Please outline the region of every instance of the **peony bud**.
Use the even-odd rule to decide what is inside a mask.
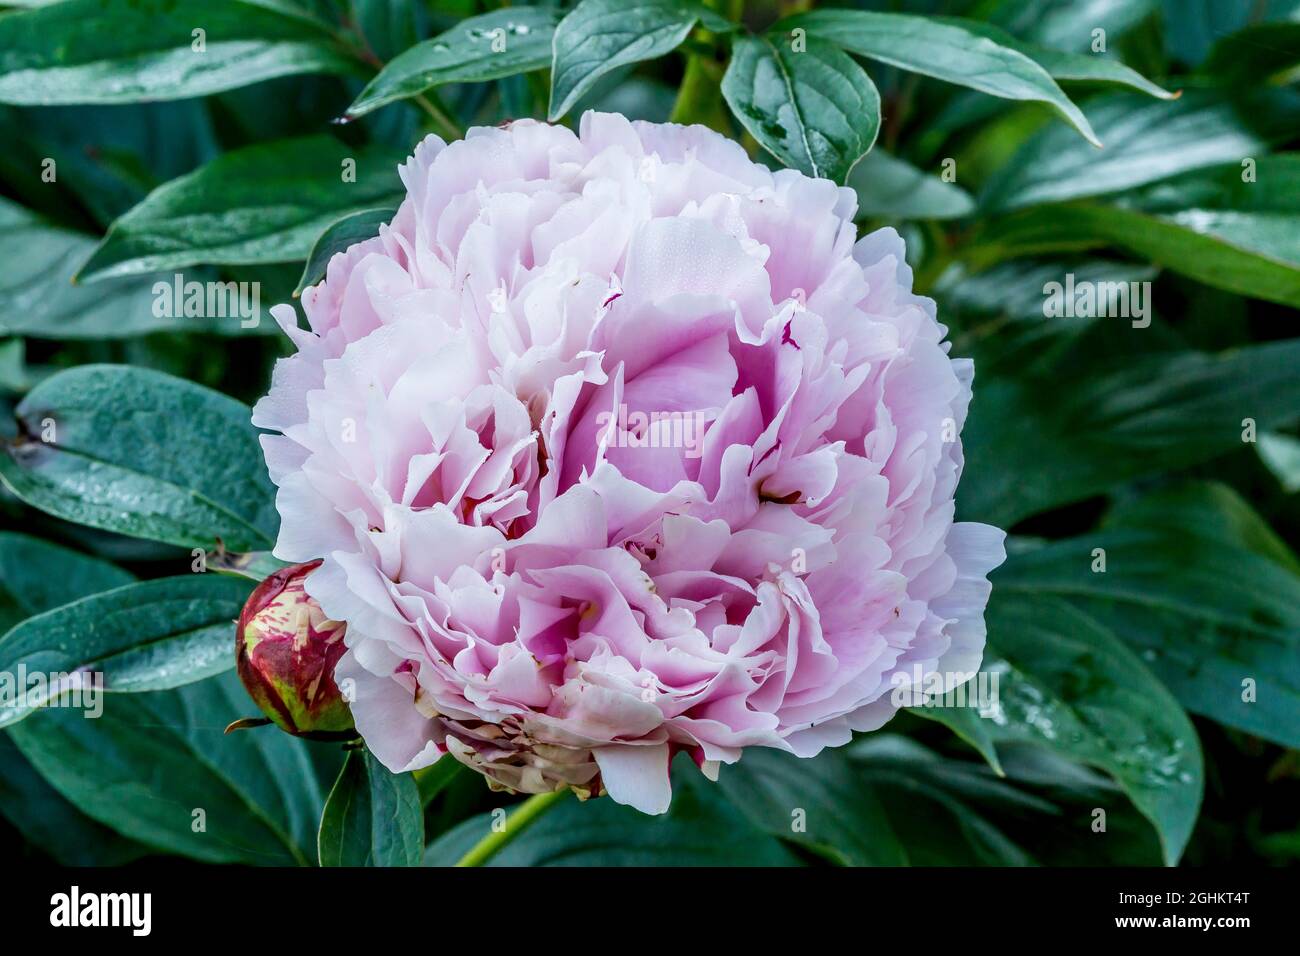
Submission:
[[[245,688],[266,716],[287,733],[312,739],[335,740],[355,738],[352,714],[334,679],[335,665],[344,652],[345,624],[327,618],[317,603],[305,593],[305,579],[320,564],[319,560],[279,570],[264,580],[254,591],[241,612],[236,635],[237,670]],[[231,729],[265,721],[237,721]]]

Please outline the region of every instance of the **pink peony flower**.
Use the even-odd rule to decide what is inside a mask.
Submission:
[[[602,792],[652,814],[669,806],[669,759],[683,748],[711,775],[755,745],[811,756],[890,719],[893,689],[939,674],[949,688],[979,668],[990,571],[1004,559],[1002,531],[952,520],[973,364],[949,357],[932,301],[912,294],[900,237],[886,228],[856,240],[853,191],[791,171],[771,172],[715,132],[587,113],[579,132],[529,121],[471,130],[461,143],[427,138],[400,172],[409,194],[389,228],[332,259],[325,280],[302,296],[311,331],[298,330],[287,306],[274,313],[299,350],[280,362],[253,421],[280,434],[263,439],[283,521],[275,554],[286,561],[324,560],[306,585],[330,618],[348,623],[338,680],[352,679],[354,721],[372,752],[394,772],[423,767],[448,754],[510,790]]]

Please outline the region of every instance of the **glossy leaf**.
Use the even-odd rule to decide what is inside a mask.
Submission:
[[[1167,864],[1176,864],[1192,832],[1204,787],[1202,758],[1196,733],[1179,704],[1124,643],[1104,625],[1062,599],[1016,592],[996,594],[988,611],[989,644],[983,671],[1000,676],[997,701],[986,719],[991,740],[1029,742],[1045,746],[1068,758],[1095,766],[1111,774],[1160,834]]]
[[[899,866],[907,861],[906,850],[896,837],[874,791],[860,779],[842,751],[828,748],[815,758],[807,759],[756,746],[745,751],[740,761],[720,768],[718,785],[736,807],[757,826],[771,834],[805,846],[840,864],[858,866]]]
[[[882,795],[882,801],[894,812],[894,826],[905,835],[914,864],[960,865],[1002,861],[1010,865],[1037,863],[1059,866],[1155,866],[1163,860],[1157,832],[1117,785],[1102,772],[1064,758],[1047,748],[1030,744],[1001,743],[999,749],[1003,776],[997,779],[988,768],[927,750],[914,741],[887,733],[876,733],[851,746],[849,752],[859,762],[862,776]],[[1105,811],[1106,831],[1100,834],[1093,829],[1099,808]]]
[[[17,335],[54,340],[123,338],[161,331],[206,331],[238,335],[242,331],[240,317],[183,317],[156,308],[155,282],[162,281],[170,288],[173,276],[143,275],[120,278],[90,288],[71,284],[75,271],[98,244],[88,235],[55,226],[17,205],[0,199],[0,258],[7,266],[0,274],[0,335]],[[265,323],[267,330],[274,328],[273,323]]]
[[[1118,41],[1159,10],[1161,0],[1085,0],[1081,2],[1054,0],[995,0],[994,6],[985,9],[990,19],[1002,28],[1034,44],[1078,53],[1091,52],[1096,39],[1093,30],[1102,29],[1108,44],[1113,48]]]
[[[552,122],[562,118],[599,78],[618,68],[664,55],[675,49],[687,36],[699,18],[703,6],[686,0],[582,0],[561,21],[555,32],[551,82],[549,117]]]
[[[405,157],[403,152],[377,147],[351,148],[326,135],[260,144],[226,154],[187,175],[159,187],[116,222],[79,273],[79,281],[88,282],[109,277],[179,269],[201,264],[250,264],[306,260],[319,234],[346,212],[397,203],[402,188],[395,168]]]
[[[248,0],[67,0],[0,17],[0,101],[19,104],[122,103],[201,96],[277,77],[305,73],[358,74],[362,64],[334,39],[327,26],[291,4]]]
[[[1300,261],[1295,258],[1293,217],[1250,213],[1238,214],[1228,210],[1184,210],[1166,217],[1113,207],[1079,204],[1036,209],[994,224],[983,235],[983,255],[1000,257],[1092,249],[1107,246],[1119,247],[1216,288],[1300,308]]]
[[[905,14],[850,10],[819,10],[785,19],[775,26],[772,32],[786,34],[799,29],[858,55],[1006,99],[1036,101],[1050,105],[1090,142],[1100,146],[1089,122],[1042,66],[1023,54],[950,21]]]
[[[1079,315],[1066,319],[1052,313],[1044,290],[1060,284],[1063,295],[1072,275],[1075,289],[1091,283],[1094,288],[1110,288],[1100,283],[1126,283],[1131,292],[1134,283],[1152,282],[1160,272],[1155,266],[1109,259],[1071,258],[1013,259],[974,273],[956,265],[946,270],[931,290],[945,323],[952,327],[953,355],[974,354],[981,372],[991,379],[1006,375],[1022,377],[1041,369],[1054,368],[1076,350],[1095,343],[1120,319],[1114,316]],[[1095,348],[1099,362],[1104,356]]]
[[[24,619],[90,595],[127,585],[135,579],[128,571],[107,562],[35,537],[13,532],[0,532],[0,635]]]
[[[954,735],[974,749],[984,760],[990,769],[999,776],[1006,776],[995,741],[987,720],[976,707],[964,706],[914,706],[907,709],[908,713],[942,724],[952,731]],[[986,651],[986,665],[990,656]]]
[[[975,208],[974,200],[966,191],[953,183],[944,181],[937,173],[929,173],[879,149],[873,149],[852,169],[847,184],[858,194],[858,215],[894,219],[926,219],[945,220],[969,215]]]
[[[1288,153],[1191,173],[1121,196],[1122,207],[1078,203],[1033,209],[992,221],[971,245],[975,260],[1110,246],[1119,247],[1211,286],[1296,307],[1300,305],[1300,191],[1297,187],[1300,158]]]
[[[64,866],[120,865],[140,856],[145,849],[84,815],[52,788],[18,750],[5,732],[0,734],[0,813],[31,842]],[[131,583],[133,575],[109,563],[37,538],[12,532],[0,532],[0,634],[25,618],[93,594]]]
[[[809,175],[843,182],[854,165],[873,145],[880,125],[880,97],[867,74],[853,60],[828,43],[810,39],[804,52],[795,52],[778,38],[749,36],[738,39],[722,83],[722,93],[734,114],[757,141],[784,163]]]
[[[32,390],[16,409],[21,434],[5,444],[0,460],[0,478],[21,500],[65,520],[127,535],[189,547],[213,548],[219,540],[232,550],[261,550],[273,545],[279,521],[256,432],[249,423],[250,409],[225,395],[162,373],[122,366],[85,365],[54,375]]]
[[[968,30],[1024,55],[1044,67],[1051,76],[1058,81],[1088,83],[1126,87],[1160,99],[1175,99],[1178,95],[1162,88],[1116,59],[1092,53],[1071,52],[1023,42],[993,24],[973,20],[941,18],[945,22]]]
[[[380,226],[390,223],[397,207],[384,207],[359,211],[340,218],[325,229],[313,245],[294,295],[323,280],[330,260],[337,254],[345,251],[353,245],[378,235]]]
[[[418,786],[410,773],[392,774],[365,749],[351,750],[325,804],[318,837],[319,860],[322,866],[420,866],[424,849],[423,813]]]
[[[1240,163],[1243,157],[1260,156],[1273,143],[1286,139],[1300,120],[1300,99],[1285,91],[1260,91],[1235,101],[1217,92],[1189,91],[1176,101],[1157,101],[1129,94],[1118,94],[1089,102],[1088,115],[1107,147],[1103,150],[1090,149],[1057,127],[1047,126],[1031,136],[981,192],[979,203],[986,212],[1004,211],[1041,203],[1118,193],[1192,170],[1225,163]]]
[[[1173,498],[1159,504],[1164,517],[1156,522],[1139,512],[1117,513],[1102,532],[1047,545],[1016,557],[994,574],[994,591],[1005,604],[1052,599],[1067,601],[1128,644],[1189,711],[1292,748],[1300,744],[1300,579],[1292,567],[1278,562],[1199,501]],[[1098,547],[1104,551],[1105,573],[1093,572]]]
[[[551,62],[553,37],[558,16],[552,9],[519,6],[497,10],[463,20],[442,34],[411,47],[394,58],[366,87],[349,108],[347,115],[352,118],[359,117],[391,102],[415,96],[444,83],[481,82],[547,67]]]
[[[1149,530],[1161,530],[1173,535],[1181,533],[1189,522],[1194,523],[1198,536],[1219,541],[1229,548],[1244,548],[1300,575],[1300,560],[1292,549],[1242,497],[1228,485],[1219,482],[1186,480],[1136,497],[1123,498],[1108,512],[1104,525],[1110,527],[1136,526]]]
[[[223,735],[224,728],[234,717],[246,715],[253,705],[232,673],[171,691],[107,697],[101,718],[90,720],[74,709],[45,709],[7,731],[21,751],[57,790],[84,813],[119,832],[152,847],[209,862],[273,865],[309,865],[315,858],[317,825],[325,799],[307,743],[269,728]]]
[[[1018,743],[1048,748],[1065,760],[1094,766],[1110,774],[1159,834],[1165,862],[1172,865],[1180,858],[1196,820],[1204,787],[1204,772],[1199,740],[1182,707],[1115,632],[1061,596],[1002,589],[999,575],[987,613],[988,641],[979,675],[965,685],[966,698],[936,699],[909,712],[944,723],[985,757],[996,772],[1004,773],[998,749]],[[1023,549],[1010,548],[1009,566],[1028,559]]]
[[[191,574],[123,585],[28,618],[0,638],[0,672],[17,673],[19,668],[48,675],[87,672],[102,674],[102,688],[109,692],[139,692],[169,689],[210,677],[234,666],[233,624],[254,586],[250,581],[211,574]],[[52,685],[43,696],[29,692],[0,704],[0,726],[12,725],[46,704],[58,690]]]
[[[116,866],[128,863],[147,852],[146,848],[118,834],[82,813],[49,785],[4,733],[0,733],[0,814],[33,846],[38,848],[62,866]]]
[[[1026,866],[1037,862],[1031,853],[994,819],[994,812],[1028,814],[1038,825],[1044,816],[1059,812],[1053,805],[999,781],[978,765],[946,760],[912,740],[889,733],[870,734],[848,746],[847,754],[856,766],[859,779],[875,792],[908,854],[908,863],[919,866],[970,865]]]
[[[1084,764],[1065,760],[1049,749],[1036,746],[1005,744],[1001,746],[1003,763],[1009,779],[1055,803],[1062,809],[1055,826],[1042,826],[1031,842],[1039,858],[1059,866],[1157,866],[1165,860],[1158,832],[1131,802],[1120,787],[1107,775]],[[1102,834],[1095,831],[1098,807],[1106,811],[1106,830]]]
[[[1258,436],[1257,442],[1260,459],[1279,483],[1286,494],[1293,494],[1300,490],[1300,440],[1283,433],[1265,433]]]
[[[1254,417],[1260,429],[1283,426],[1300,419],[1300,379],[1294,374],[1300,360],[1300,339],[1233,349],[1218,356],[1199,353],[1152,354],[1098,365],[1063,364],[1027,378],[1001,377],[980,385],[962,436],[967,463],[958,493],[959,514],[1006,528],[1033,514],[1099,494],[1133,478],[1194,464],[1242,447],[1242,420]],[[1034,462],[1032,468],[1005,468],[1008,461]],[[1125,319],[1102,319],[1106,322],[1129,322]]]

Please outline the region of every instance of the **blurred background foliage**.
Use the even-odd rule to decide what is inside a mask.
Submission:
[[[528,117],[573,123],[588,108],[644,119],[704,122],[741,141],[757,160],[841,178],[859,194],[861,229],[891,224],[904,234],[919,290],[936,298],[957,354],[977,359],[958,516],[1009,528],[1011,559],[995,576],[985,670],[1000,674],[1002,702],[991,719],[963,710],[918,710],[804,766],[773,753],[749,753],[713,787],[682,767],[671,813],[653,820],[607,801],[564,802],[493,860],[508,864],[1009,864],[1296,863],[1300,856],[1300,340],[1294,336],[1300,285],[1300,0],[885,0],[842,5],[789,2],[499,5],[468,0],[71,0],[0,4],[0,394],[7,443],[0,478],[0,667],[106,662],[124,687],[95,722],[66,710],[0,717],[0,841],[13,853],[68,863],[113,864],[162,855],[223,863],[316,863],[320,813],[344,759],[339,749],[265,732],[222,737],[220,729],[252,707],[229,672],[230,622],[251,582],[208,574],[201,586],[184,578],[219,520],[232,550],[263,551],[274,537],[274,509],[245,415],[289,345],[272,322],[154,315],[158,276],[260,282],[262,311],[319,276],[328,252],[373,232],[401,197],[394,166],[421,136]],[[512,802],[446,766],[417,782],[426,863],[454,862],[485,830],[490,809]],[[1045,284],[1075,281],[1151,283],[1149,327],[1121,318],[1044,317]],[[45,415],[73,422],[58,456],[29,454]],[[797,25],[807,30],[808,52],[788,58],[789,90],[766,88]],[[132,611],[128,619],[92,626],[82,599]],[[190,57],[193,26],[206,25],[207,60],[196,70]],[[129,503],[166,501],[167,520],[145,521]],[[338,785],[367,787],[373,766],[345,769]],[[339,157],[358,159],[357,183],[339,185]],[[507,30],[505,53],[485,51],[497,29]],[[806,829],[791,829],[791,807],[806,810]]]

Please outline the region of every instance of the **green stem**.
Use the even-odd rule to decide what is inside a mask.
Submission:
[[[929,247],[925,262],[915,271],[913,287],[919,294],[927,294],[953,261],[953,257],[950,242],[942,226],[930,220],[926,225],[926,233]]]
[[[717,129],[719,121],[721,67],[714,58],[693,52],[688,54],[686,68],[669,122],[685,125],[701,124]]]
[[[726,122],[722,115],[720,86],[723,66],[718,62],[717,37],[700,25],[682,47],[687,59],[685,70],[669,121],[681,125],[702,124],[721,131]],[[743,2],[733,2],[729,11],[737,22],[743,10]],[[719,0],[705,0],[705,5],[716,10],[720,5]]]
[[[568,795],[569,790],[565,789],[531,796],[517,807],[508,817],[500,831],[491,831],[469,850],[455,865],[459,867],[476,867],[482,865],[523,831],[548,809]]]

